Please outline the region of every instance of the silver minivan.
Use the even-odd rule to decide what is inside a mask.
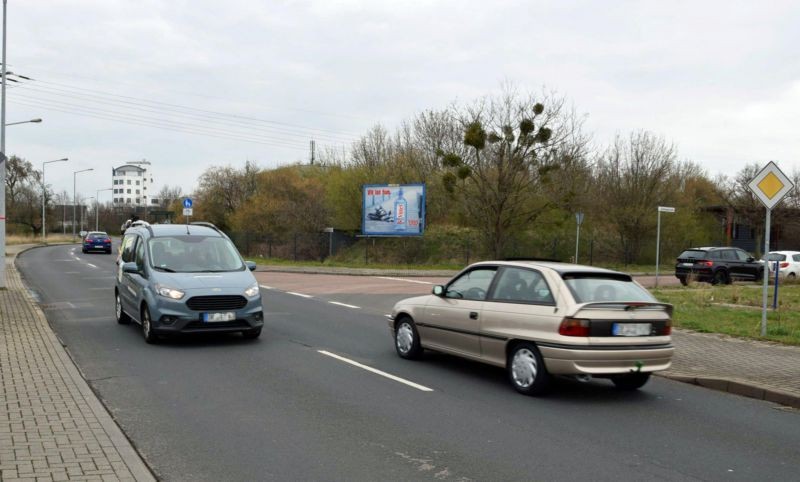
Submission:
[[[255,263],[244,261],[234,244],[221,230],[209,223],[193,223],[186,225],[151,225],[143,221],[136,221],[126,231],[120,248],[115,286],[115,312],[118,323],[127,325],[132,320],[140,323],[146,343],[155,343],[161,335],[202,332],[241,332],[245,338],[254,339],[260,336],[263,325],[263,309],[259,286],[252,272],[256,267]]]

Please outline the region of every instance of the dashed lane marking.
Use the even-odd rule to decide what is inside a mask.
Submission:
[[[294,292],[287,292],[285,293],[289,294],[305,298],[312,298],[312,296],[310,295]]]
[[[332,304],[349,308],[356,309],[360,309],[360,307],[358,306],[348,304],[334,301],[329,301],[330,304]]]
[[[432,285],[435,283],[424,281],[407,279],[395,277],[376,276],[375,278],[376,278],[395,281],[402,281],[412,283],[423,284]]]
[[[407,380],[360,363],[324,350],[318,350],[318,353],[325,355],[357,367],[384,377],[393,380],[424,392],[432,392],[433,389]]]

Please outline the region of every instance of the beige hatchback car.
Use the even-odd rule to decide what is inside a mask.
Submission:
[[[516,391],[531,395],[545,393],[554,375],[574,376],[583,382],[593,377],[610,379],[619,389],[636,390],[648,382],[651,372],[669,369],[674,349],[670,341],[672,305],[659,302],[644,288],[626,274],[587,266],[550,262],[514,261],[478,262],[466,268],[445,285],[435,286],[432,294],[403,300],[394,305],[389,324],[398,355],[407,359],[419,359],[424,349],[451,354],[505,368]]]

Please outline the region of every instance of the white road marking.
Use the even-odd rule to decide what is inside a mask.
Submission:
[[[97,268],[97,266],[93,264],[89,263],[87,263],[87,265],[93,268]]]
[[[265,285],[261,284],[263,285],[258,285],[262,288],[270,290],[272,290],[275,288]]]
[[[349,308],[356,309],[360,309],[360,307],[358,306],[352,305],[334,301],[329,301],[330,304],[332,304]]]
[[[421,284],[433,285],[435,283],[424,281],[415,280],[400,278],[394,277],[390,277],[376,276],[376,278],[388,280],[399,281]]]
[[[349,364],[379,375],[425,392],[431,392],[434,390],[427,387],[376,369],[362,364],[344,357],[322,350],[318,350],[318,353],[331,357]]]
[[[312,296],[310,295],[294,292],[287,292],[287,294],[289,294],[305,298],[312,298]]]

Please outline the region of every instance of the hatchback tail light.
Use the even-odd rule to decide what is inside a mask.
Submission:
[[[558,330],[559,334],[563,336],[584,337],[590,337],[589,320],[571,318],[567,317],[562,320]]]
[[[780,268],[787,268],[789,265],[789,263],[787,262],[781,262],[780,264]]]
[[[111,239],[106,239],[105,242],[106,244],[110,244],[111,243]]]
[[[671,335],[672,320],[667,320],[664,325],[659,334],[662,336],[667,336]]]
[[[84,241],[88,243],[92,241],[90,237],[89,239],[88,236]]]

